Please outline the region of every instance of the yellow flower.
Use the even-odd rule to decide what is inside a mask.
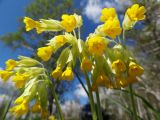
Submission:
[[[143,5],[142,7],[141,5],[141,7],[137,4],[135,4],[130,7],[132,8],[128,8],[125,14],[125,15],[122,25],[123,25],[123,29],[128,30],[133,28],[137,21],[142,20],[144,20],[146,16],[145,15],[146,10]]]
[[[118,19],[114,19],[112,20],[107,20],[103,26],[102,29],[102,33],[103,31],[105,35],[113,39],[117,38],[115,37],[121,34],[122,28],[121,27]]]
[[[145,7],[143,6],[140,7],[139,4],[135,4],[133,5],[129,8],[128,8],[126,13],[132,21],[144,20],[146,16],[144,15],[146,11]]]
[[[41,107],[40,102],[36,102],[32,107],[31,110],[33,113],[37,113],[41,112]]]
[[[64,80],[72,80],[74,77],[74,73],[73,75],[72,68],[71,67],[67,67],[66,69],[62,74],[62,75],[61,79]]]
[[[144,70],[141,66],[133,62],[130,62],[129,65],[129,75],[132,76],[141,76],[143,74]]]
[[[106,22],[108,20],[112,20],[116,18],[117,18],[117,14],[115,8],[105,8],[102,10],[102,14],[100,18],[100,19],[102,22]]]
[[[38,21],[34,21],[34,20],[28,17],[24,17],[24,20],[23,20],[26,25],[25,27],[27,32],[28,31],[29,31],[35,28],[36,28],[36,29],[40,27],[40,23]]]
[[[48,120],[56,120],[55,116],[54,115],[50,115],[52,116],[49,116]]]
[[[112,88],[112,84],[108,77],[104,74],[100,74],[94,82],[93,81],[92,87],[92,91],[96,91],[98,88],[98,86],[103,86],[108,88]]]
[[[14,104],[20,104],[24,101],[24,97],[21,96],[17,98],[14,102]]]
[[[19,88],[25,87],[24,86],[26,82],[29,78],[29,75],[25,74],[16,73],[16,74],[17,75],[13,76],[12,81],[15,82],[16,87]]]
[[[39,58],[40,57],[43,61],[48,61],[50,58],[53,52],[53,48],[51,46],[48,46],[44,47],[38,48],[37,54]]]
[[[42,118],[47,118],[49,114],[47,110],[43,109],[42,110],[41,114]]]
[[[127,78],[120,76],[116,76],[116,81],[115,85],[116,83],[115,87],[118,88],[124,87],[123,88],[129,85],[130,84],[132,84],[138,81],[136,78],[137,77],[128,76]]]
[[[92,63],[88,58],[84,57],[81,64],[81,70],[84,71],[91,71],[92,69]]]
[[[10,59],[6,61],[6,70],[10,70],[8,71],[13,70],[13,68],[17,65],[17,61],[13,60],[14,59]]]
[[[19,117],[28,113],[28,108],[29,110],[28,106],[29,106],[28,102],[24,101],[26,102],[22,102],[22,103],[11,108],[10,109],[9,111],[14,115],[17,117]]]
[[[77,25],[75,17],[73,16],[75,15],[70,15],[64,14],[63,16],[62,14],[62,19],[61,23],[63,27],[64,27],[67,32],[71,32],[72,31],[76,28],[76,23]]]
[[[115,70],[116,73],[120,73],[125,71],[126,70],[126,66],[124,62],[121,60],[119,59],[115,61],[112,63],[112,69]]]
[[[13,74],[13,72],[5,70],[0,70],[0,78],[2,78],[2,80],[7,81]]]
[[[94,36],[88,39],[87,43],[88,45],[88,50],[91,54],[95,55],[100,56],[104,53],[106,46],[106,44],[103,38],[97,35],[95,36]]]
[[[59,66],[57,66],[55,70],[51,73],[52,77],[56,79],[61,77],[62,73],[62,68]]]
[[[66,43],[66,40],[64,36],[62,35],[58,35],[57,37],[56,35],[55,41],[56,39],[55,43],[56,42],[55,44],[61,47],[62,46]]]

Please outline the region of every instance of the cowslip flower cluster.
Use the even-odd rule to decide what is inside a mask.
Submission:
[[[96,88],[99,86],[104,86],[108,88],[119,88],[124,87],[137,81],[136,77],[142,75],[144,70],[137,62],[124,44],[122,44],[124,40],[120,37],[123,32],[129,29],[133,28],[133,27],[137,21],[145,19],[145,10],[144,6],[139,6],[138,4],[134,4],[134,5],[127,9],[123,22],[123,26],[121,27],[119,19],[115,8],[104,8],[101,15],[100,20],[104,23],[98,26],[95,30],[95,32],[90,34],[87,38],[86,42],[78,37],[75,32],[77,28],[79,29],[82,24],[82,20],[81,16],[75,14],[71,15],[66,14],[62,15],[62,21],[53,20],[42,20],[51,23],[51,21],[55,21],[57,22],[52,24],[53,29],[43,31],[57,31],[62,30],[66,31],[64,34],[53,37],[49,42],[46,47],[39,48],[37,54],[43,61],[48,61],[50,58],[52,53],[56,53],[57,50],[63,46],[65,46],[60,55],[57,61],[57,66],[51,74],[52,77],[59,80],[71,80],[74,78],[73,69],[75,65],[77,58],[80,60],[81,64],[80,68],[84,72],[90,72],[92,79],[92,84],[93,82],[92,88]],[[112,48],[107,46],[117,38],[118,36],[121,42],[115,44]],[[31,22],[26,22],[26,18],[25,16],[24,21],[26,25],[26,31],[29,23]],[[56,26],[61,26],[61,29],[57,28],[56,30]],[[46,26],[52,25],[45,22]],[[31,28],[38,28],[35,26],[31,26]],[[40,24],[43,23],[40,19]]]
[[[103,8],[102,13],[100,19],[103,23],[97,27],[94,32],[87,37],[86,41],[81,39],[80,34],[80,29],[83,23],[82,17],[76,14],[69,15],[67,14],[63,14],[60,21],[51,19],[47,20],[43,19],[36,21],[28,17],[24,17],[24,21],[27,32],[35,28],[38,34],[46,31],[51,32],[63,31],[62,34],[55,36],[46,43],[46,46],[37,49],[37,55],[41,60],[46,62],[49,61],[53,54],[55,54],[60,48],[61,52],[56,63],[56,68],[50,73],[50,76],[57,80],[66,80],[70,81],[74,79],[74,74],[73,70],[77,63],[77,62],[81,62],[79,67],[84,74],[89,74],[91,77],[91,91],[97,91],[99,87],[113,88],[120,89],[125,87],[136,82],[138,82],[137,77],[142,75],[144,71],[143,67],[137,62],[131,52],[127,47],[125,41],[126,43],[125,37],[121,37],[123,31],[123,36],[126,31],[133,28],[136,22],[145,19],[145,9],[142,5],[141,8],[138,4],[134,4],[134,5],[127,9],[124,19],[122,23],[122,28],[115,8]],[[49,81],[46,72],[41,63],[33,59],[25,57],[20,57],[20,61],[10,60],[6,61],[6,70],[0,71],[0,75],[3,80],[6,81],[12,76],[14,77],[12,79],[15,84],[17,88],[24,88],[24,92],[15,102],[16,106],[11,108],[11,112],[17,116],[20,116],[25,114],[29,111],[30,107],[29,101],[34,101],[34,105],[31,106],[31,112],[38,112],[42,114],[42,118],[48,116],[47,110],[47,97],[43,95],[47,95],[46,90]],[[117,43],[116,41],[118,37],[119,41]]]
[[[41,113],[41,116],[45,118],[48,117],[47,104],[47,91],[48,81],[47,76],[43,67],[40,62],[31,58],[22,56],[19,56],[19,60],[15,61],[17,60],[10,59],[6,61],[6,69],[0,71],[0,76],[5,82],[9,80],[10,79],[15,83],[15,87],[22,90],[22,94],[15,100],[14,105],[11,109],[10,107],[10,112],[17,117],[19,117],[25,115],[30,111],[31,111],[34,113]]]

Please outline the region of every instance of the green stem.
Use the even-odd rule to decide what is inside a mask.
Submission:
[[[135,103],[134,98],[133,92],[132,85],[129,86],[130,93],[131,101],[133,112],[134,120],[138,120],[137,116]]]
[[[78,39],[81,39],[80,36],[81,35],[80,30],[80,26],[78,29]]]
[[[75,74],[78,80],[82,86],[85,91],[88,97],[89,95],[89,94],[85,86],[77,72],[74,71]]]
[[[123,39],[124,45],[126,45],[126,41],[125,34],[125,30],[123,30]]]
[[[98,89],[96,92],[97,105],[98,107],[98,112],[99,120],[103,120],[102,112],[100,103],[100,99]]]
[[[90,79],[89,78],[87,73],[86,72],[84,73],[86,80],[86,82],[88,87],[89,97],[90,103],[92,114],[92,118],[93,120],[97,120],[97,117],[95,107],[93,96],[91,89]]]
[[[58,111],[60,119],[60,120],[64,120],[62,113],[62,112],[59,101],[58,102],[58,98],[55,91],[55,88],[54,83],[53,85],[50,81],[51,88],[55,101]]]

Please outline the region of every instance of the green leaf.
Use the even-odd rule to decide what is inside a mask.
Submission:
[[[61,53],[57,61],[57,65],[61,64],[61,66],[64,66],[66,63],[68,59],[70,52],[70,51],[69,47],[68,47],[64,49]]]

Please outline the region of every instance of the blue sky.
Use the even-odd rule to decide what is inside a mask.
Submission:
[[[23,17],[24,15],[24,10],[25,6],[27,6],[30,2],[32,0],[0,0],[0,16],[1,14],[0,21],[0,25],[1,27],[0,32],[0,36],[7,33],[11,32],[15,32],[18,28],[18,23],[19,25],[18,21],[19,17]],[[3,69],[5,65],[4,63],[7,59],[11,58],[15,58],[14,59],[19,55],[27,55],[27,53],[23,50],[19,50],[13,51],[8,47],[4,45],[2,41],[0,41],[0,56],[1,54],[0,63],[0,67],[3,67]]]

